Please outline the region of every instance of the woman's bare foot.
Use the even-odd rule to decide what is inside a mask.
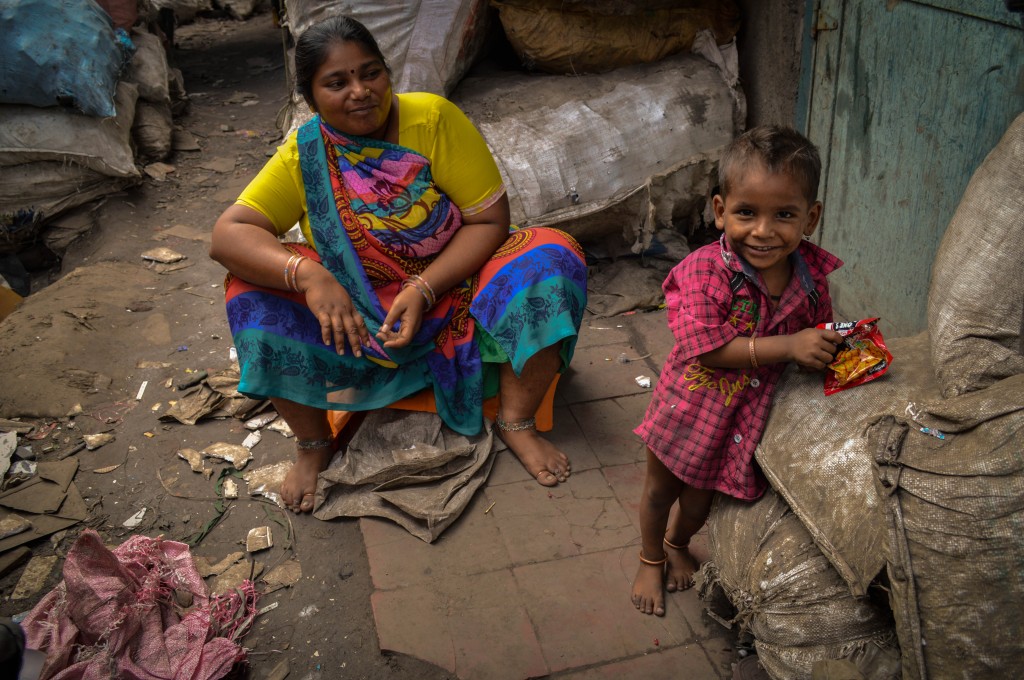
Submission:
[[[640,612],[648,615],[665,616],[665,598],[663,586],[665,574],[664,563],[654,565],[642,562],[639,567],[634,581],[631,598],[634,605]]]
[[[571,465],[567,456],[533,429],[506,431],[499,428],[498,433],[501,438],[517,457],[529,473],[543,486],[554,486],[561,482],[565,482],[571,473]]]
[[[700,562],[689,552],[688,545],[670,543],[667,538],[664,542],[664,547],[668,560],[668,564],[666,580],[666,591],[671,592],[683,591],[694,586],[694,575],[700,567]]]
[[[288,471],[281,487],[281,497],[286,507],[296,513],[305,513],[313,510],[317,485],[317,479],[320,472],[327,468],[334,455],[333,445],[327,447],[297,451],[296,461]]]

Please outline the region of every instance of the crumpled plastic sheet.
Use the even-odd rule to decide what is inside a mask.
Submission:
[[[256,615],[256,592],[251,582],[244,582],[239,589],[218,598],[208,598],[206,586],[194,565],[187,544],[138,535],[133,536],[112,551],[105,547],[97,532],[86,529],[71,548],[63,566],[63,580],[33,608],[22,623],[27,637],[27,647],[47,653],[40,680],[95,680],[114,677],[124,680],[212,680],[225,677],[237,663],[246,662],[247,651],[237,643],[250,627]],[[176,602],[190,599],[192,604],[186,610]]]
[[[330,467],[320,474],[314,516],[323,520],[339,517],[377,516],[391,519],[425,542],[431,543],[460,516],[475,492],[486,480],[494,461],[495,439],[489,423],[476,437],[466,437],[446,427],[437,414],[382,409],[369,413],[343,456],[336,456]]]

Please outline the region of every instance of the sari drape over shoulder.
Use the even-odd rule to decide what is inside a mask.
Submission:
[[[586,301],[586,267],[580,247],[567,233],[547,228],[510,229],[509,238],[476,275],[443,294],[425,316],[411,345],[398,349],[386,349],[374,338],[405,279],[424,271],[462,225],[461,211],[432,180],[430,160],[412,149],[372,139],[344,135],[315,118],[299,130],[297,142],[308,217],[316,250],[295,245],[289,247],[322,263],[344,287],[367,324],[372,339],[358,359],[348,347],[342,356],[323,344],[319,322],[308,309],[302,294],[254,286],[233,276],[228,279],[227,309],[241,368],[240,392],[256,397],[279,397],[319,408],[339,410],[367,410],[382,407],[429,386],[433,389],[439,415],[452,429],[465,434],[476,434],[482,425],[482,404],[497,381],[484,379],[495,363],[510,361],[517,374],[533,353],[561,341],[564,364],[570,360]]]

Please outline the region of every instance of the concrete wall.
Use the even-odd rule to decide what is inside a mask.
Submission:
[[[747,126],[770,123],[795,126],[801,63],[802,33],[804,21],[805,0],[738,0],[742,15],[742,24],[738,38],[741,81],[747,100],[748,109]]]

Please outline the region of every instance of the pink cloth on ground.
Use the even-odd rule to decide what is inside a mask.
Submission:
[[[239,591],[211,600],[186,544],[135,535],[112,551],[105,547],[96,531],[85,530],[70,550],[63,566],[63,581],[42,599],[21,623],[27,635],[27,647],[48,653],[40,680],[96,680],[114,677],[124,680],[215,680],[228,674],[235,664],[246,660],[246,650],[236,642],[247,630],[255,616],[256,591],[247,580]],[[185,612],[175,604],[175,590],[192,593],[192,606]],[[233,614],[242,611],[241,623]]]

